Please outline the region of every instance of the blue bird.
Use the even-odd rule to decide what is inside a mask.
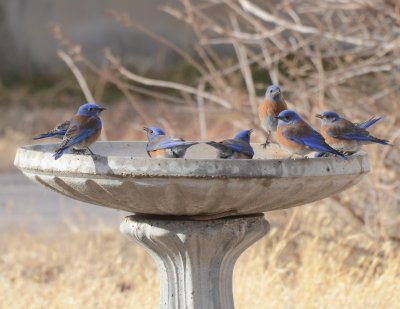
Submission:
[[[306,123],[297,113],[291,110],[285,110],[276,117],[278,119],[277,138],[278,143],[291,154],[304,155],[314,151],[325,152],[331,153],[346,161],[346,157],[326,143],[323,136]]]
[[[56,126],[56,127],[49,131],[41,134],[36,135],[31,139],[36,140],[37,140],[45,138],[55,138],[62,139],[67,131],[70,124],[70,121],[64,121],[64,122]]]
[[[79,108],[77,113],[73,117],[60,145],[55,151],[54,156],[55,160],[59,159],[71,147],[80,149],[85,148],[93,155],[93,153],[88,147],[97,140],[101,134],[102,124],[100,117],[100,113],[107,109],[92,103],[86,103]]]
[[[165,132],[161,129],[157,127],[144,127],[144,130],[147,132],[148,142],[146,146],[146,150],[149,156],[153,158],[183,158],[185,155],[188,148],[194,145],[198,144],[198,142],[184,141],[183,139],[166,136]]]
[[[233,139],[227,139],[220,142],[211,141],[205,143],[217,149],[218,153],[217,157],[220,159],[252,159],[254,155],[254,151],[250,144],[250,137],[253,130],[243,130],[236,134]]]
[[[320,132],[331,146],[337,150],[348,154],[352,154],[360,150],[363,145],[375,143],[385,145],[389,145],[389,141],[373,137],[366,129],[368,128],[380,120],[383,117],[375,118],[371,118],[370,120],[357,124],[353,123],[334,112],[325,112],[315,116],[321,119],[321,125]]]

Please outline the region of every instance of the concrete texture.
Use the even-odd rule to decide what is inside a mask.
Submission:
[[[189,149],[186,159],[152,159],[147,157],[144,142],[98,142],[91,149],[98,155],[92,156],[66,154],[56,162],[51,156],[57,144],[44,144],[21,147],[17,152],[15,164],[26,176],[48,188],[77,200],[89,203],[136,213],[160,215],[189,216],[206,219],[236,215],[244,215],[264,212],[296,206],[316,201],[344,190],[357,183],[369,169],[367,154],[355,155],[344,161],[334,158],[323,158],[290,160],[284,159],[271,147],[267,152],[255,144],[256,160],[216,160],[214,148],[206,145],[196,145]]]
[[[241,253],[267,233],[269,229],[269,225],[262,215],[231,219],[222,219],[205,222],[178,220],[174,221],[149,219],[133,216],[128,217],[121,223],[121,232],[131,240],[144,248],[154,259],[158,266],[160,274],[160,309],[234,309],[232,290],[232,277],[234,265]]]

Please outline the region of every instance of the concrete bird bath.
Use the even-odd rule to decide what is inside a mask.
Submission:
[[[266,151],[255,145],[256,158],[252,160],[215,160],[215,151],[208,145],[196,145],[189,149],[185,159],[152,159],[147,157],[144,142],[98,142],[91,149],[98,155],[92,156],[66,154],[56,162],[51,156],[57,144],[39,144],[19,148],[14,163],[27,177],[59,193],[84,202],[128,211],[136,214],[126,218],[121,224],[120,231],[131,240],[143,247],[156,261],[160,274],[160,307],[165,309],[191,308],[200,309],[234,308],[232,292],[232,276],[234,265],[241,253],[268,232],[269,226],[262,213],[273,210],[292,207],[316,201],[342,191],[357,183],[369,169],[367,154],[354,155],[345,161],[334,158],[284,160],[275,147],[271,147]]]

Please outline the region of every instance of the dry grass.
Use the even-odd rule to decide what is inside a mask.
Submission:
[[[326,207],[310,208],[286,213],[295,217],[290,227],[273,224],[277,221],[272,218],[273,227],[269,235],[246,252],[238,261],[234,276],[234,295],[236,308],[396,308],[400,301],[400,252],[398,247],[389,242],[377,243],[370,240],[366,235],[348,227],[343,229],[339,233],[331,228],[341,219],[332,219]],[[155,265],[143,250],[133,245],[120,235],[115,227],[98,226],[90,231],[80,226],[69,225],[43,231],[34,235],[26,232],[0,233],[0,295],[0,308],[158,308],[158,280]],[[310,235],[317,227],[320,232],[318,237]]]

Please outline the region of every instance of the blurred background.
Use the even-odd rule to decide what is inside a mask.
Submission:
[[[271,234],[242,256],[235,271],[235,301],[238,308],[396,308],[400,301],[400,215],[400,161],[399,150],[400,128],[400,3],[395,0],[345,0],[341,1],[209,0],[144,1],[110,0],[51,0],[0,0],[0,148],[0,294],[0,307],[27,308],[156,308],[158,304],[158,282],[155,267],[141,250],[135,248],[119,235],[118,224],[124,213],[68,200],[27,181],[12,165],[17,146],[32,143],[31,137],[69,118],[83,102],[95,101],[109,108],[103,115],[105,140],[145,140],[143,125],[158,125],[168,132],[189,139],[224,139],[244,128],[255,128],[253,142],[263,142],[265,137],[257,119],[257,106],[268,84],[280,84],[290,107],[296,110],[315,127],[319,127],[315,113],[330,110],[335,111],[354,121],[362,121],[374,116],[386,117],[371,129],[373,134],[391,141],[392,147],[367,146],[372,171],[359,185],[339,195],[298,209],[267,213],[272,226]]]

